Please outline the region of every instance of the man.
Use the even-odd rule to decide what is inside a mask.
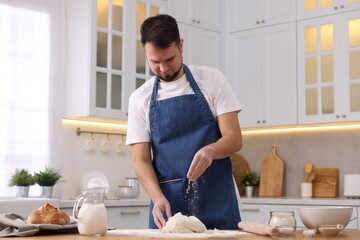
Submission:
[[[156,76],[147,81],[130,96],[129,106],[127,143],[131,148],[135,170],[139,180],[151,198],[149,223],[149,227],[162,229],[167,219],[179,211],[185,215],[195,215],[205,224],[208,229],[237,229],[237,223],[241,220],[232,175],[231,162],[228,156],[240,150],[242,143],[241,132],[237,116],[241,108],[229,85],[220,71],[208,67],[188,66],[184,65],[182,61],[182,53],[184,41],[180,37],[176,20],[168,15],[162,14],[146,19],[141,26],[141,41],[146,53],[148,63],[152,71]]]

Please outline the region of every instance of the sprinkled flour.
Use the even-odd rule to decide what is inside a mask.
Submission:
[[[192,181],[188,180],[188,184],[186,190],[185,196],[185,200],[187,208],[188,214],[186,215],[198,216],[199,210],[199,181],[202,181],[203,184],[204,182],[202,175],[198,180],[194,181]]]
[[[198,238],[215,238],[213,237],[222,238],[231,238],[238,237],[243,235],[247,235],[250,233],[243,232],[239,230],[216,230],[218,229],[210,230],[206,230],[205,232],[201,233],[163,233],[159,231],[161,230],[155,229],[118,229],[114,230],[107,231],[107,235],[126,236],[152,237],[157,238],[191,238],[189,239]]]

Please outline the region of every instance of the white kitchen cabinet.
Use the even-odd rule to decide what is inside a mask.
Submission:
[[[224,26],[224,2],[220,0],[167,0],[167,9],[169,14],[176,18],[178,22],[203,28],[216,31],[222,31]]]
[[[270,207],[269,205],[249,204],[241,204],[240,207],[240,211],[241,221],[261,223],[262,224],[268,224],[270,217]]]
[[[296,17],[296,0],[254,0],[250,1],[238,0],[230,0],[228,4],[228,23],[230,32],[256,28],[261,27],[277,24],[290,22],[295,21]]]
[[[149,206],[107,206],[108,222],[109,227],[115,227],[121,229],[143,229],[148,228],[149,214]],[[60,210],[66,213],[71,217],[73,209],[67,207],[65,208],[60,208]]]
[[[299,111],[299,124],[353,121],[360,121],[360,22],[360,11],[354,11],[352,12],[344,13],[302,21],[298,22],[298,85]]]
[[[288,23],[278,25],[245,31],[230,34],[228,70],[229,74],[229,79],[243,108],[239,116],[241,127],[258,127],[297,124],[296,69],[296,23]]]
[[[223,42],[224,44],[223,36],[221,33],[204,29],[191,26],[186,24],[178,23],[180,34],[184,40],[183,53],[183,60],[185,64],[201,65],[205,65],[211,67],[217,68],[224,72],[225,69],[223,49],[224,49]]]
[[[66,55],[65,64],[66,68],[65,101],[65,118],[110,119],[127,119],[128,97],[140,84],[136,85],[136,37],[135,28],[140,14],[139,3],[145,4],[145,16],[165,11],[166,2],[159,0],[144,0],[140,1],[124,0],[101,1],[93,0],[66,0],[66,29],[67,33],[66,40]]]
[[[121,229],[145,229],[149,227],[149,207],[147,206],[132,206],[130,207],[107,207],[108,213],[109,226],[111,227],[115,227]]]
[[[326,0],[297,0],[297,17],[299,20],[317,17],[334,14],[338,13],[351,11],[360,9],[360,0],[330,0],[332,1]]]
[[[185,64],[192,65],[204,65],[216,68],[224,72],[225,70],[224,37],[224,4],[218,0],[188,0],[184,1],[172,0],[167,0],[167,9],[169,14],[176,18],[181,36],[184,40],[183,58]]]

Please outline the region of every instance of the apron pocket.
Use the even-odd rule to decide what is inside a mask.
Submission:
[[[184,212],[185,208],[185,204],[184,193],[185,195],[184,188],[185,190],[184,185],[185,181],[184,180],[179,178],[180,179],[172,179],[160,182],[160,187],[164,195],[171,205],[171,211],[172,215],[176,214],[178,212]]]

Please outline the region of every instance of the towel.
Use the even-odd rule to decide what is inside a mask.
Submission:
[[[75,230],[77,233],[77,223],[75,220],[71,220],[68,224],[64,225],[44,224],[30,224],[26,223],[26,217],[20,215],[15,213],[5,213],[0,215],[0,237],[18,236],[20,237],[31,236],[39,232],[43,232],[47,231],[56,233],[63,232],[67,232],[70,230]]]

